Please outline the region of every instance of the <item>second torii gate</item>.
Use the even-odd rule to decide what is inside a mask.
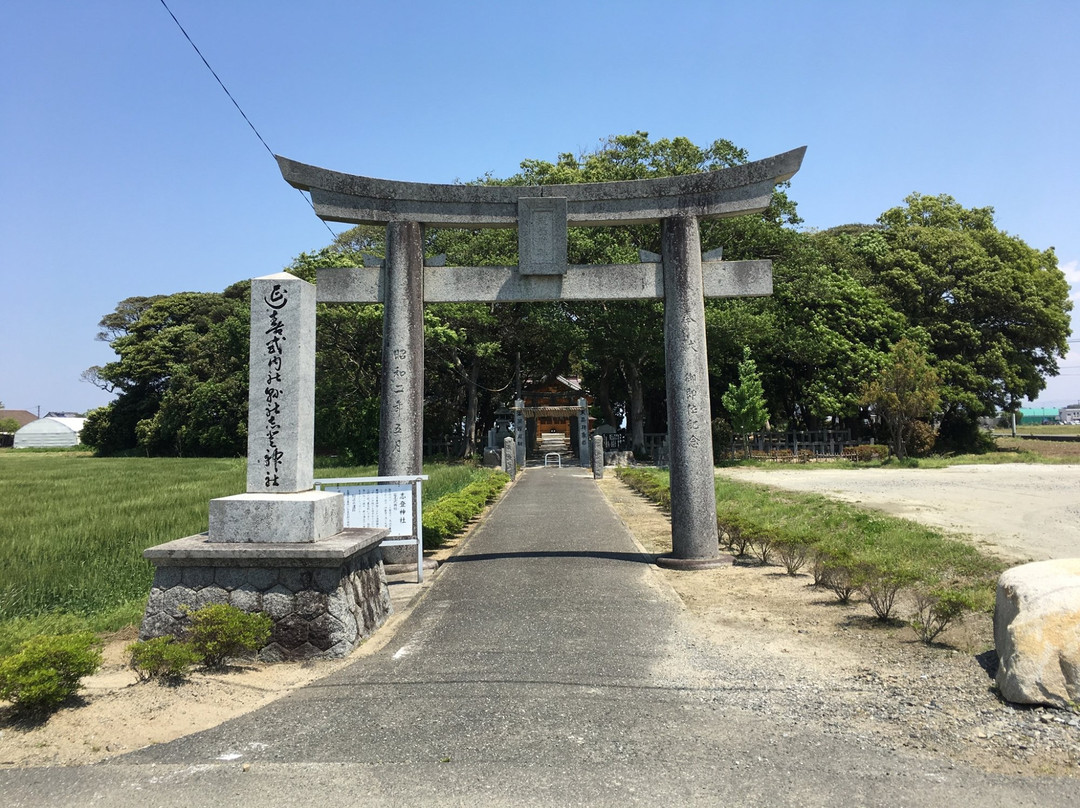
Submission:
[[[379,302],[384,304],[383,379],[380,426],[379,474],[385,476],[421,473],[423,437],[423,304],[447,302],[528,302],[612,299],[663,299],[673,551],[657,563],[679,569],[700,569],[719,563],[704,308],[705,297],[765,296],[772,293],[771,261],[722,261],[718,252],[701,254],[699,220],[761,212],[769,205],[775,185],[789,179],[800,169],[805,147],[758,161],[707,173],[634,181],[535,186],[443,185],[390,181],[340,173],[277,157],[283,177],[296,188],[309,192],[317,215],[325,221],[386,225],[386,259],[373,267],[319,269],[316,298],[321,302]],[[505,267],[447,267],[423,260],[424,226],[466,228],[518,227],[519,265]],[[637,265],[567,265],[567,227],[641,224],[658,221],[662,224],[662,254],[643,253]]]

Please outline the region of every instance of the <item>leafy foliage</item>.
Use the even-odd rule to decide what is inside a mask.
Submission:
[[[995,227],[992,207],[965,208],[949,195],[929,196],[911,194],[903,206],[889,209],[878,219],[887,249],[868,263],[868,282],[905,316],[910,326],[926,334],[934,367],[942,379],[942,399],[946,420],[957,417],[969,421],[998,409],[1013,409],[1021,398],[1035,399],[1045,385],[1045,377],[1058,374],[1058,361],[1067,350],[1071,304],[1067,284],[1052,249],[1040,251]]]
[[[964,613],[972,607],[972,600],[965,592],[953,590],[936,590],[932,591],[920,590],[915,595],[915,613],[909,622],[921,641],[927,644],[932,643],[937,636],[951,624],[961,619]]]
[[[501,471],[492,471],[455,492],[442,496],[432,505],[424,509],[422,520],[425,548],[432,549],[440,546],[461,532],[467,523],[480,514],[488,503],[495,499],[509,481],[510,477]]]
[[[40,713],[53,711],[78,691],[81,679],[95,672],[101,663],[100,642],[94,634],[86,632],[73,634],[36,637],[24,643],[17,653],[0,661],[0,698],[13,702],[19,710],[31,713]]]
[[[250,614],[228,604],[212,604],[189,613],[190,623],[188,642],[192,650],[200,657],[207,668],[222,668],[228,658],[250,655],[266,645],[270,637],[272,626],[271,617],[261,613]]]
[[[914,342],[904,339],[895,345],[890,353],[886,367],[879,376],[868,384],[863,395],[864,403],[871,404],[888,429],[892,439],[892,448],[897,457],[902,460],[907,456],[909,444],[915,439],[916,425],[923,418],[934,412],[940,400],[937,374],[930,365],[925,351]]]
[[[934,451],[966,451],[980,446],[976,417],[1038,394],[1068,347],[1070,298],[1053,250],[1039,251],[995,227],[992,208],[965,208],[951,197],[913,194],[870,225],[848,224],[820,232],[798,232],[799,216],[784,184],[763,213],[701,222],[702,250],[723,247],[727,259],[772,259],[774,291],[768,298],[705,301],[713,420],[724,416],[723,393],[738,385],[746,348],[754,358],[765,409],[777,427],[818,429],[831,422],[861,434],[881,402],[865,393],[896,367],[895,345],[922,345],[940,397],[921,418],[940,423]],[[661,302],[591,300],[533,304],[439,304],[425,309],[425,440],[450,443],[463,458],[477,451],[499,408],[511,401],[516,381],[570,374],[584,377],[603,422],[618,427],[625,419],[634,452],[642,456],[646,433],[667,430]],[[127,298],[101,320],[99,336],[115,349],[118,360],[86,371],[85,378],[119,395],[114,402],[89,414],[82,438],[102,454],[243,455],[246,445],[247,283],[237,284],[222,292]],[[377,457],[382,339],[381,305],[318,305],[315,445],[351,464],[369,463]],[[476,184],[533,186],[640,179],[705,172],[742,165],[749,153],[723,138],[701,147],[684,138],[653,139],[641,131],[607,138],[591,151],[559,154],[554,161],[526,158],[512,177],[479,177]],[[568,260],[575,264],[634,263],[641,251],[660,252],[658,225],[605,228],[573,227],[568,231]],[[449,266],[515,265],[518,257],[514,231],[432,229],[426,233],[425,254],[446,254]],[[357,266],[385,251],[383,230],[362,225],[340,234],[325,248],[298,256],[286,269],[313,283],[318,268]],[[891,439],[897,454],[927,450],[929,435],[902,416]]]
[[[143,641],[139,641],[128,646],[127,651],[129,655],[131,667],[142,682],[156,677],[171,683],[182,679],[190,667],[202,661],[202,657],[189,643],[179,641],[170,634]]]
[[[744,455],[749,456],[748,434],[760,430],[766,423],[768,415],[761,379],[754,361],[751,357],[750,349],[746,347],[738,369],[738,384],[731,384],[722,397],[723,405],[729,413],[732,429],[743,437]]]

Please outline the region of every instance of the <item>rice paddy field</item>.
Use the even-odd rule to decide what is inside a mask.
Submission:
[[[153,576],[153,567],[140,555],[147,547],[206,531],[210,499],[245,491],[245,459],[190,458],[99,458],[76,452],[42,452],[0,451],[0,654],[14,639],[40,630],[115,629],[140,620]],[[439,464],[424,468],[431,478],[424,488],[424,506],[462,487],[486,471],[470,467]],[[374,476],[375,467],[321,467],[315,472],[318,477]]]

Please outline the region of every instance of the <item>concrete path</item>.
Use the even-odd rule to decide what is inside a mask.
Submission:
[[[93,766],[0,771],[0,788],[5,806],[78,805],[140,806],[415,805],[740,805],[1076,805],[1077,780],[1006,777],[952,765],[946,758],[918,757],[876,749],[862,737],[828,734],[814,721],[794,721],[779,701],[772,712],[739,707],[740,690],[756,686],[735,663],[721,670],[699,649],[684,622],[679,601],[647,562],[588,476],[578,469],[529,469],[437,577],[391,642],[377,654],[253,713],[210,730]]]

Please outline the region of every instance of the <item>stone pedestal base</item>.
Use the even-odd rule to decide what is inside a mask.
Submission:
[[[724,566],[731,566],[732,560],[726,557],[706,558],[680,558],[670,555],[661,555],[656,558],[656,564],[663,568],[685,571],[712,569]]]
[[[140,632],[140,640],[165,635],[183,636],[189,622],[185,612],[215,603],[228,603],[248,613],[264,612],[274,621],[270,641],[259,653],[260,660],[271,661],[345,657],[385,622],[392,609],[379,544],[387,533],[387,529],[349,528],[325,540],[309,543],[211,543],[203,533],[147,549],[144,554],[157,568]]]
[[[280,494],[248,493],[210,500],[208,538],[211,542],[252,543],[313,542],[338,534],[343,528],[343,497],[339,492],[314,491]]]

